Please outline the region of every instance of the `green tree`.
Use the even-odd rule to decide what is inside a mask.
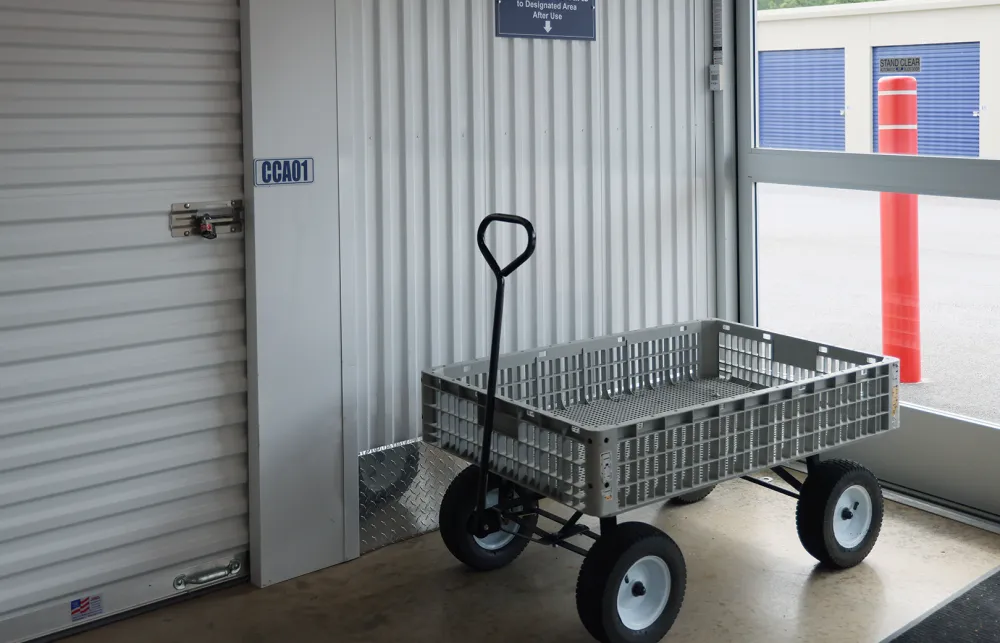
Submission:
[[[758,8],[762,10],[779,9],[841,4],[878,1],[880,0],[758,0]]]

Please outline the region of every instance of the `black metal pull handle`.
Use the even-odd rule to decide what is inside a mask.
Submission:
[[[477,506],[473,533],[481,537],[486,537],[499,522],[488,518],[486,505],[489,488],[489,469],[496,400],[505,284],[505,279],[530,258],[534,251],[536,242],[534,228],[527,219],[515,215],[499,214],[490,214],[482,221],[478,230],[478,245],[480,250],[496,277],[497,282],[485,407],[485,413],[480,455],[480,466],[477,497]],[[502,270],[486,244],[485,237],[488,227],[494,222],[513,223],[524,228],[528,235],[528,243],[526,249]]]
[[[536,240],[534,229],[530,221],[520,216],[504,214],[492,214],[483,219],[479,227],[477,237],[479,249],[497,278],[507,277],[528,260],[535,250]],[[485,237],[488,228],[494,222],[513,223],[524,228],[528,235],[528,243],[526,249],[505,268],[501,269],[494,256],[486,244]]]

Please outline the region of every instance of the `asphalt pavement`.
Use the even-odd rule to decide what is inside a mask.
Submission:
[[[759,284],[760,325],[765,328],[869,352],[881,352],[880,214],[878,193],[792,186],[761,185],[758,192]],[[903,387],[902,400],[1000,424],[1000,202],[923,196],[919,198],[922,360],[923,382]]]

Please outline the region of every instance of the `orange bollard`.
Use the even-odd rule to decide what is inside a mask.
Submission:
[[[918,196],[909,194],[881,193],[882,334],[884,354],[899,358],[901,382],[914,383],[921,381],[921,363],[918,230]],[[918,154],[918,110],[917,82],[915,78],[895,76],[880,79],[878,85],[878,106],[879,152],[890,154]]]

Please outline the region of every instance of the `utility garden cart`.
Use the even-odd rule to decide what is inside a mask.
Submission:
[[[428,443],[473,463],[454,479],[440,504],[439,523],[443,542],[458,560],[476,570],[493,570],[509,564],[532,542],[561,547],[584,556],[576,588],[579,617],[593,638],[607,643],[659,641],[671,629],[685,593],[686,563],[678,547],[664,531],[643,522],[617,522],[620,514],[653,503],[699,501],[719,482],[739,477],[797,498],[797,530],[804,548],[829,568],[847,568],[859,564],[871,551],[881,527],[884,500],[877,479],[861,465],[845,460],[819,460],[821,452],[898,427],[899,361],[822,344],[721,320],[694,321],[504,355],[499,355],[505,279],[532,256],[535,246],[534,227],[520,216],[493,214],[478,229],[478,246],[497,279],[490,357],[422,372],[423,436]],[[486,245],[486,231],[493,221],[521,225],[529,235],[527,248],[502,269]],[[568,520],[539,506],[546,497],[574,511]],[[769,468],[796,492],[748,475]],[[805,460],[808,474],[802,483],[782,466]],[[599,533],[578,522],[585,514],[601,519]],[[569,541],[575,536],[594,540],[588,551]],[[538,526],[540,516],[560,526],[554,533]]]

